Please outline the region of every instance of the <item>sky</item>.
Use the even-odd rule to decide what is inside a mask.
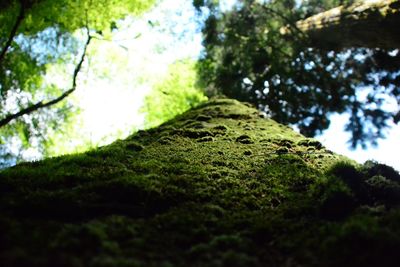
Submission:
[[[190,1],[184,0],[164,0],[157,8],[145,15],[140,19],[126,19],[119,24],[119,30],[113,37],[114,42],[96,41],[90,48],[90,59],[87,63],[85,70],[79,77],[78,87],[73,97],[76,104],[80,107],[81,111],[77,119],[75,138],[70,138],[59,153],[68,152],[65,146],[70,147],[78,146],[89,139],[94,146],[107,144],[118,138],[123,138],[135,131],[144,127],[144,114],[140,110],[143,104],[143,100],[151,90],[152,86],[166,74],[168,65],[179,59],[190,58],[197,58],[202,48],[201,43],[201,34],[196,23],[193,19],[195,15]],[[346,120],[346,115],[333,115],[330,128],[317,138],[329,149],[337,153],[345,155],[361,163],[371,159],[392,166],[400,172],[400,162],[395,158],[396,148],[400,148],[400,125],[394,125],[385,140],[379,140],[377,148],[350,150],[346,142],[349,138],[349,134],[343,131]],[[233,1],[228,0],[225,4],[225,8],[229,8]],[[104,62],[108,62],[108,67],[104,69]]]
[[[91,133],[92,139],[97,141],[101,139],[105,132],[117,129],[126,133],[133,128],[142,128],[145,114],[140,112],[144,98],[151,90],[152,86],[158,82],[166,75],[169,65],[179,59],[196,58],[201,51],[201,35],[195,31],[197,26],[192,19],[196,16],[189,0],[168,0],[162,2],[159,6],[139,20],[127,19],[119,24],[120,30],[113,36],[114,42],[97,42],[93,57],[98,62],[92,62],[92,66],[99,66],[99,70],[89,67],[89,73],[84,77],[85,83],[77,94],[82,112],[83,123]],[[104,68],[104,62],[110,62],[106,68],[106,74],[101,74]],[[99,76],[106,76],[106,78],[99,78]]]
[[[400,162],[397,156],[397,151],[400,147],[400,125],[392,124],[390,129],[386,135],[386,138],[378,141],[378,147],[370,147],[365,150],[359,148],[355,150],[351,150],[345,142],[350,139],[350,134],[343,131],[345,123],[347,122],[347,115],[332,115],[330,128],[321,135],[316,137],[321,143],[329,149],[337,153],[348,156],[350,158],[362,163],[368,160],[375,160],[379,162],[393,167],[398,171],[400,171]]]
[[[121,139],[144,127],[144,121],[145,115],[141,110],[144,98],[150,93],[153,86],[167,75],[168,66],[177,60],[188,58],[197,58],[201,50],[201,36],[197,25],[193,20],[195,14],[190,2],[186,0],[166,0],[139,19],[128,18],[118,23],[119,30],[114,33],[111,41],[104,41],[93,39],[88,51],[88,58],[84,63],[84,67],[78,77],[77,88],[71,97],[72,101],[79,109],[79,114],[75,116],[74,128],[65,129],[69,136],[66,140],[61,132],[56,145],[49,154],[56,155],[81,151],[89,146],[94,147],[110,143],[116,139]],[[60,82],[63,70],[55,69],[49,72],[48,82]],[[38,153],[27,151],[28,158],[40,157]],[[69,76],[64,83],[69,84]]]

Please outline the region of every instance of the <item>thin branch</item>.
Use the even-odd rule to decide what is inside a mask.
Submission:
[[[21,5],[19,13],[13,27],[7,40],[4,47],[3,48],[0,53],[0,63],[3,61],[6,53],[10,47],[14,38],[15,38],[17,31],[22,22],[23,21],[25,12],[23,11],[25,10],[23,6]]]
[[[272,13],[281,18],[285,21],[286,21],[291,28],[296,30],[297,33],[303,37],[306,36],[304,32],[299,29],[295,22],[294,22],[290,19],[284,15],[282,13],[275,10],[264,5],[261,7],[268,12]],[[282,31],[282,27],[281,30],[279,31]]]
[[[87,49],[89,45],[92,38],[89,33],[89,29],[87,27],[87,35],[88,37],[84,47],[82,55],[80,59],[73,72],[72,87],[56,98],[47,102],[41,101],[35,104],[23,109],[16,113],[8,115],[4,119],[0,120],[0,128],[6,125],[11,121],[20,117],[31,113],[40,109],[48,107],[57,104],[68,96],[75,91],[77,84],[77,77],[80,71],[85,58],[86,57]]]

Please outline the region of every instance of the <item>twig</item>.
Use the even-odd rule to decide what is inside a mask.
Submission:
[[[298,28],[298,26],[290,19],[281,13],[275,10],[264,5],[261,7],[268,12],[269,12],[276,15],[281,18],[288,23],[289,26],[297,31],[302,37],[306,36],[306,34]]]

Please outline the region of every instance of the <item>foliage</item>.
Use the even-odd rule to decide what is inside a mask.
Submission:
[[[157,126],[162,123],[171,119],[197,105],[207,99],[198,87],[196,83],[196,77],[195,62],[191,60],[187,59],[176,62],[170,66],[165,78],[160,80],[153,88],[152,92],[145,98],[145,105],[143,108],[146,112],[145,125],[147,128]]]
[[[128,138],[88,152],[49,159],[39,162],[25,163],[0,172],[0,233],[0,259],[4,266],[201,266],[224,267],[241,266],[397,266],[400,241],[400,176],[392,168],[371,162],[361,166],[322,147],[318,141],[306,138],[273,120],[262,118],[256,109],[231,99],[214,99],[195,108],[156,128],[136,133]]]
[[[90,37],[105,38],[116,28],[116,21],[128,15],[138,15],[151,6],[154,1],[150,0],[132,0],[94,1],[82,0],[78,1],[64,0],[60,1],[40,0],[12,0],[1,3],[0,16],[0,115],[1,122],[0,153],[4,155],[17,156],[11,151],[18,147],[28,147],[35,143],[39,144],[44,140],[48,130],[56,128],[65,120],[71,110],[71,106],[66,102],[57,101],[54,109],[32,108],[39,103],[49,103],[71,90],[75,90],[77,76],[86,52],[85,39]],[[52,79],[47,74],[47,70],[54,65],[62,66],[64,73],[72,78],[66,83]],[[86,36],[82,37],[78,32],[83,29],[87,30]],[[9,160],[2,156],[2,163],[9,164]],[[22,111],[26,111],[23,116],[17,114]],[[12,118],[9,122],[6,118]]]
[[[222,12],[211,0],[194,4],[208,6],[210,12],[203,29],[205,51],[198,66],[199,76],[209,95],[219,91],[230,97],[253,103],[281,123],[297,125],[301,132],[308,136],[314,136],[330,126],[329,116],[334,113],[348,113],[350,118],[345,129],[353,134],[350,141],[352,147],[359,145],[365,146],[369,143],[375,145],[378,139],[383,137],[391,122],[398,122],[399,111],[388,107],[388,103],[400,103],[400,54],[397,50],[391,51],[376,49],[353,48],[345,51],[328,51],[318,48],[318,44],[310,44],[304,34],[296,30],[294,23],[299,20],[311,15],[350,1],[303,1],[300,5],[294,0],[283,1],[239,1],[231,11]],[[288,25],[291,32],[290,36],[280,34],[281,28]]]

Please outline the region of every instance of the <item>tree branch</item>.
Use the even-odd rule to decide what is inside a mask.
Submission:
[[[315,15],[303,20],[296,22],[297,28],[308,36],[311,45],[328,49],[339,50],[343,48],[356,47],[366,47],[375,48],[377,47],[391,49],[400,48],[400,0],[381,0],[369,1],[363,0],[349,6],[340,6],[324,12]],[[291,35],[288,31],[288,27],[283,27],[280,32],[285,35]]]
[[[5,55],[12,43],[12,42],[16,35],[18,29],[22,22],[24,18],[24,7],[21,5],[19,13],[13,27],[7,40],[4,47],[3,48],[0,53],[0,64],[4,59]]]
[[[57,104],[68,96],[75,91],[77,83],[77,77],[80,71],[85,58],[86,57],[87,49],[89,45],[92,38],[89,33],[89,29],[87,29],[87,34],[88,38],[84,46],[83,52],[81,57],[73,72],[72,87],[66,91],[58,97],[52,100],[45,102],[41,101],[35,104],[25,108],[16,113],[8,115],[4,119],[0,120],[0,128],[6,125],[13,120],[25,115],[29,114],[40,109],[48,107]]]
[[[287,29],[289,31],[292,29],[294,29],[300,36],[305,37],[305,35],[298,27],[295,22],[294,22],[290,19],[284,15],[280,12],[268,7],[264,5],[261,7],[268,12],[277,16],[284,20],[288,24]],[[282,31],[281,28],[280,31]]]

